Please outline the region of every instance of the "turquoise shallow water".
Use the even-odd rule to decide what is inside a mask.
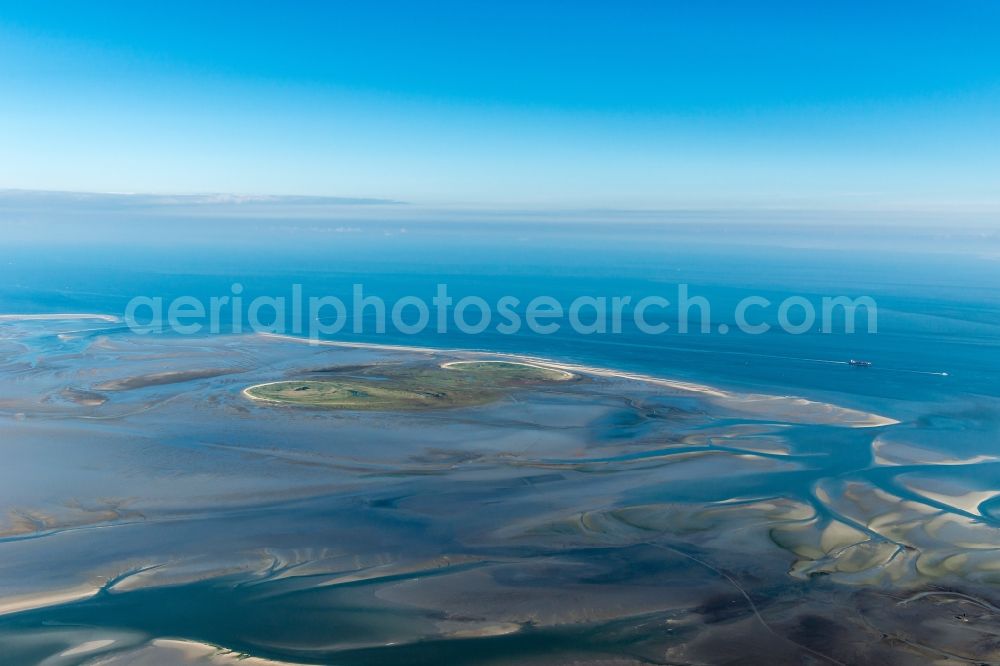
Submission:
[[[23,610],[0,615],[0,641],[15,663],[81,663],[100,658],[170,660],[149,641],[168,638],[227,648],[263,658],[310,663],[548,663],[616,658],[649,663],[773,662],[920,663],[933,655],[976,661],[995,658],[983,637],[995,623],[994,561],[1000,510],[998,268],[989,244],[890,233],[845,243],[825,233],[733,232],[730,238],[702,238],[689,229],[496,228],[429,226],[319,235],[283,234],[268,243],[67,248],[19,245],[0,269],[0,312],[120,314],[131,296],[225,296],[238,281],[246,298],[287,295],[295,282],[309,295],[349,295],[354,282],[390,302],[408,294],[430,298],[440,282],[457,298],[549,295],[567,303],[577,296],[674,295],[680,282],[712,303],[712,333],[649,336],[627,325],[620,334],[344,333],[337,340],[516,353],[709,385],[732,392],[802,397],[899,420],[887,428],[846,428],[778,407],[756,412],[645,386],[596,383],[579,395],[542,393],[516,403],[453,417],[359,417],[268,410],[246,405],[238,391],[248,383],[335,365],[365,364],[381,357],[373,351],[347,350],[313,358],[314,348],[229,337],[136,336],[109,322],[4,321],[3,415],[8,462],[2,500],[9,513],[0,578]],[[870,295],[879,303],[878,334],[718,334],[740,297]],[[111,379],[179,368],[231,373],[105,394],[108,403],[88,406],[85,393]],[[24,606],[23,599],[69,591],[70,597]],[[844,364],[855,356],[873,361],[869,369]]]

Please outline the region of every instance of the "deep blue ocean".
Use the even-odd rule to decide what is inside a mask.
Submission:
[[[647,319],[672,323],[669,332],[654,335],[637,331],[626,305],[622,331],[580,335],[564,322],[554,334],[499,334],[492,325],[481,334],[435,331],[434,321],[420,334],[402,334],[389,323],[384,333],[376,333],[372,309],[360,335],[349,320],[335,339],[525,353],[730,387],[791,393],[877,410],[906,411],[906,403],[999,394],[1000,242],[991,231],[948,232],[892,227],[877,229],[748,224],[666,225],[531,224],[393,223],[306,223],[265,226],[259,221],[152,221],[140,218],[133,223],[149,229],[116,241],[110,231],[88,241],[60,242],[58,225],[49,239],[23,240],[6,249],[0,269],[0,311],[13,313],[94,312],[121,315],[130,298],[192,296],[205,303],[213,296],[230,296],[233,283],[242,285],[245,304],[258,295],[290,298],[292,284],[301,284],[304,297],[333,295],[350,305],[353,284],[391,304],[399,298],[414,295],[429,303],[440,283],[455,300],[475,295],[493,304],[505,294],[521,299],[520,311],[534,296],[552,296],[566,307],[579,296],[631,296],[633,305],[644,296],[661,295],[676,303],[678,284],[710,302],[711,333],[700,333],[697,319],[685,334],[678,331],[677,307],[651,311]],[[804,297],[817,307],[824,296],[871,297],[877,304],[877,333],[867,333],[862,313],[855,334],[844,333],[842,321],[833,321],[833,333],[820,333],[819,322],[805,334],[789,334],[774,326],[766,335],[739,332],[732,319],[737,301],[748,296],[764,297],[775,305],[753,311],[753,322],[775,323],[777,303],[790,296]],[[871,360],[872,368],[853,368],[842,363],[852,358]],[[719,323],[731,328],[727,335],[718,334]]]

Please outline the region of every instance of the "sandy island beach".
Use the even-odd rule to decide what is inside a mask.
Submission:
[[[731,392],[701,384],[605,368],[560,362],[528,355],[458,349],[442,349],[426,347],[307,339],[288,335],[260,333],[262,337],[291,341],[304,344],[387,351],[401,351],[428,354],[449,354],[477,360],[489,359],[506,360],[577,374],[635,381],[698,395],[715,400],[725,407],[764,418],[775,413],[792,422],[812,422],[856,428],[872,428],[898,424],[898,420],[889,417],[794,396],[780,396],[761,394]]]

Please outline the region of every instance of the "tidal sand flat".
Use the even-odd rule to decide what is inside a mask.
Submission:
[[[1000,527],[993,512],[990,460],[956,462],[929,451],[925,426],[812,397],[774,396],[536,357],[354,344],[315,344],[271,336],[136,336],[110,322],[13,318],[0,324],[6,357],[0,371],[0,418],[4,428],[0,531],[0,653],[5,664],[246,663],[338,664],[771,663],[988,663],[998,661]]]
[[[0,314],[0,321],[76,321],[78,320],[116,323],[121,321],[121,318],[113,315],[86,313],[55,313],[51,314]]]
[[[240,371],[236,369],[220,368],[207,368],[202,369],[162,372],[110,380],[93,385],[94,391],[121,391],[160,385],[187,382],[197,379],[214,377]]]

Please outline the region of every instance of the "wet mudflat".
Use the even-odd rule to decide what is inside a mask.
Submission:
[[[321,345],[263,336],[139,337],[107,320],[75,318],[0,322],[0,419],[3,433],[0,499],[0,652],[8,664],[151,664],[208,661],[360,664],[463,663],[975,663],[999,661],[1000,535],[995,511],[1000,465],[985,445],[961,460],[941,449],[923,423],[782,396],[742,394],[535,359],[474,353]]]

